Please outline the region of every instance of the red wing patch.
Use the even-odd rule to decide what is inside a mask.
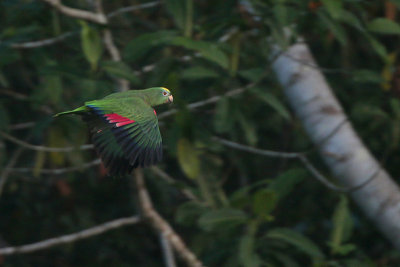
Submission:
[[[157,116],[157,114],[154,108],[153,110],[155,115]]]
[[[116,123],[116,127],[118,127],[129,124],[134,123],[135,121],[117,114],[116,113],[113,113],[109,114],[105,114],[106,120],[110,123]]]

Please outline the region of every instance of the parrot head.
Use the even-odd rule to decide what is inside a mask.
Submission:
[[[164,87],[155,87],[147,89],[144,90],[146,95],[147,101],[151,106],[156,106],[167,103],[172,103],[173,101],[173,97],[169,89],[168,89]]]

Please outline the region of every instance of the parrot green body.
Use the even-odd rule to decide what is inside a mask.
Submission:
[[[173,98],[169,90],[162,87],[154,87],[149,89],[139,90],[133,90],[111,94],[99,100],[88,101],[82,106],[73,110],[59,113],[55,115],[56,117],[61,115],[74,114],[81,115],[83,119],[88,125],[93,143],[104,164],[108,169],[109,173],[113,175],[121,175],[129,173],[135,168],[149,166],[158,163],[162,158],[162,140],[158,125],[158,121],[156,113],[153,107],[159,105],[172,102]]]

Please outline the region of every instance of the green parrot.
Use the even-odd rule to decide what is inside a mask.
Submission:
[[[82,106],[73,110],[59,113],[55,115],[55,117],[68,114],[77,114],[82,116],[83,120],[87,123],[90,130],[91,138],[97,152],[111,175],[122,175],[130,173],[135,168],[140,167],[144,167],[158,163],[162,158],[162,140],[158,125],[158,121],[156,112],[152,107],[173,102],[173,97],[171,93],[167,88],[161,87],[154,87],[141,90],[131,90],[123,92],[114,93],[99,100],[88,101]]]

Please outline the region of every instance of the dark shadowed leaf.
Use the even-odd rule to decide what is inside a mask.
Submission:
[[[180,205],[175,214],[175,218],[176,222],[185,225],[189,226],[195,224],[195,223],[200,216],[202,214],[208,210],[205,206],[200,205],[199,203],[193,202],[187,202],[181,205]]]
[[[118,78],[120,78],[125,79],[129,81],[134,85],[139,85],[140,81],[138,77],[134,74],[133,70],[126,64],[122,62],[110,61],[105,61],[101,63],[102,68],[109,74]]]
[[[300,183],[306,177],[308,173],[303,169],[298,169],[294,168],[287,171],[281,174],[277,177],[273,179],[271,183],[269,184],[268,189],[271,190],[276,193],[278,198],[282,199],[288,196],[298,183]]]
[[[229,99],[225,97],[223,97],[217,104],[213,122],[214,124],[214,128],[217,133],[224,133],[228,132],[232,129],[234,120],[231,114]]]
[[[227,55],[221,50],[219,48],[216,43],[209,42],[203,41],[199,41],[184,37],[177,37],[171,40],[171,44],[174,45],[181,46],[187,49],[193,50],[198,52],[206,59],[217,64],[226,69],[228,69],[229,65],[229,61]]]
[[[284,119],[289,120],[291,119],[289,111],[281,101],[273,95],[262,88],[252,88],[250,91],[276,111],[280,115],[284,118]]]
[[[227,208],[216,210],[212,210],[203,214],[198,220],[198,224],[203,230],[210,231],[219,228],[230,228],[245,223],[247,219],[247,215],[243,211],[235,209]]]
[[[341,17],[343,9],[342,8],[342,1],[340,0],[322,0],[323,5],[326,9],[332,18],[337,19]]]
[[[165,5],[167,9],[175,23],[179,28],[184,29],[185,25],[185,8],[187,0],[165,0]]]
[[[280,240],[286,243],[288,243],[294,246],[299,250],[305,253],[314,259],[323,259],[324,255],[315,243],[300,233],[287,228],[276,228],[269,231],[264,237],[274,239]]]
[[[184,70],[181,74],[181,78],[184,79],[188,80],[192,80],[207,79],[216,78],[219,76],[217,72],[216,71],[209,68],[207,68],[199,66],[195,66]]]
[[[123,56],[126,61],[130,62],[134,62],[144,56],[150,51],[156,47],[167,43],[177,35],[177,31],[167,30],[162,30],[160,31],[143,34],[139,36],[128,42],[123,51]]]

